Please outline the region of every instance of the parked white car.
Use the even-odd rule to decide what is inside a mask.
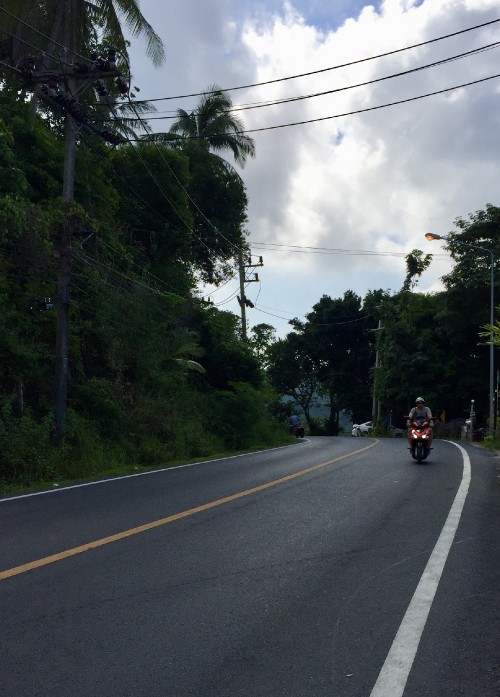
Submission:
[[[373,428],[372,421],[368,421],[361,424],[353,424],[352,431],[352,436],[364,436],[368,435],[372,432]]]

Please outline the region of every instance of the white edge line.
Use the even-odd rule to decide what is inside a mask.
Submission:
[[[417,650],[446,561],[458,527],[471,480],[471,467],[469,455],[463,447],[451,441],[446,441],[459,448],[463,457],[463,471],[462,480],[441,533],[431,555],[410,603],[373,689],[369,697],[402,697]]]
[[[292,444],[234,455],[181,465],[173,465],[169,467],[143,472],[127,474],[73,485],[61,486],[56,485],[51,489],[8,497],[0,498],[0,504],[6,502],[26,498],[64,492],[70,490],[104,484],[119,481],[126,479],[176,471],[184,468],[239,458],[266,452],[270,452],[291,447],[295,447],[299,443],[292,443]],[[300,442],[311,442],[305,439]]]

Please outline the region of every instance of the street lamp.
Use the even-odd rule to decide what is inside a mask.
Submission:
[[[494,257],[493,252],[489,249],[481,246],[468,243],[458,240],[455,237],[452,241],[449,237],[427,232],[425,236],[428,241],[439,240],[451,241],[456,244],[469,247],[480,250],[490,255],[490,326],[493,327],[494,323]],[[494,358],[493,331],[490,329],[489,356],[489,425],[492,430],[494,426]]]

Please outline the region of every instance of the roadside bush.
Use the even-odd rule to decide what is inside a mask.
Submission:
[[[46,419],[37,423],[28,412],[20,417],[13,414],[10,400],[5,397],[1,400],[0,411],[0,489],[11,484],[22,486],[29,486],[35,482],[52,479],[56,473],[61,456],[49,443],[50,421]]]
[[[386,425],[385,419],[379,419],[373,423],[373,428],[372,435],[379,437],[388,436],[389,434]]]
[[[309,429],[310,435],[317,436],[327,435],[328,429],[328,423],[329,423],[328,419],[322,419],[315,417],[310,417]]]
[[[268,412],[266,394],[264,390],[259,390],[246,383],[231,383],[231,390],[217,393],[217,397],[214,401],[214,431],[221,439],[228,450],[242,450],[271,443],[288,435],[287,429],[273,419]]]
[[[82,384],[78,384],[73,387],[74,395],[72,402],[74,409],[85,416],[95,424],[95,432],[115,442],[119,442],[123,439],[123,435],[130,431],[130,421],[121,402],[122,398],[114,384],[107,380],[94,378]]]

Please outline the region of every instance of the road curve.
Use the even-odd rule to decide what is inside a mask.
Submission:
[[[24,498],[0,499],[0,586],[2,617],[0,676],[5,693],[11,696],[166,695],[270,696],[395,697],[394,688],[384,687],[381,677],[397,636],[464,485],[464,455],[455,444],[436,441],[430,461],[419,466],[411,461],[402,440],[315,438],[289,447],[136,477],[121,478]],[[497,459],[491,452],[466,445],[471,476],[456,523],[428,611],[400,694],[406,697],[465,694],[478,697],[497,696],[498,599],[496,495]]]

